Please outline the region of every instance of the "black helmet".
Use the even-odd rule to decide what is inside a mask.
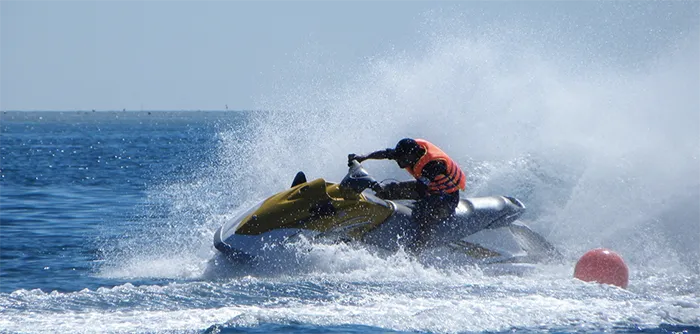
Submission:
[[[398,156],[405,157],[414,153],[418,153],[421,148],[419,144],[413,139],[409,138],[405,138],[400,140],[397,144],[395,148],[395,152]]]

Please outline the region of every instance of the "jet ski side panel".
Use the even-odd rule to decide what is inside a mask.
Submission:
[[[392,251],[396,251],[401,248],[404,248],[413,244],[417,237],[418,228],[418,224],[411,219],[412,212],[410,208],[401,204],[391,201],[387,201],[392,207],[394,211],[390,217],[380,225],[362,236],[361,241],[364,243]]]
[[[304,183],[270,197],[257,209],[248,216],[243,218],[236,228],[235,234],[258,235],[273,230],[283,228],[300,228],[324,232],[343,225],[355,223],[357,217],[362,217],[376,225],[385,220],[393,211],[390,207],[367,201],[363,194],[348,194],[339,189],[338,184],[328,183],[322,179],[317,179],[310,182]]]
[[[432,247],[460,240],[465,237],[484,230],[491,230],[509,226],[513,222],[524,212],[525,208],[521,202],[513,198],[499,196],[485,197],[461,199],[454,215],[443,222],[434,226],[427,246]],[[419,228],[418,224],[412,220],[413,201],[399,200],[401,201],[385,201],[392,204],[394,212],[387,220],[363,236],[362,241],[366,243],[387,249],[393,250],[413,244],[417,237]]]
[[[322,178],[306,183],[300,184],[271,197],[225,224],[215,234],[214,242],[216,248],[224,253],[243,252],[251,254],[259,252],[259,247],[269,247],[276,243],[284,242],[288,236],[301,232],[308,237],[325,236],[342,239],[358,239],[366,232],[373,229],[384,221],[392,214],[393,209],[387,202],[368,194],[347,194],[335,184],[325,182]]]
[[[486,229],[493,229],[507,226],[514,222],[524,213],[525,207],[520,201],[512,198],[501,196],[494,196],[490,197],[485,197],[461,199],[456,210],[455,215],[451,217],[443,223],[435,227],[436,242],[445,242],[454,241],[455,238],[461,238]]]

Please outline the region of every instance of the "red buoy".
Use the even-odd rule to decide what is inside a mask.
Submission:
[[[590,282],[594,281],[600,283],[614,285],[625,289],[628,285],[629,269],[620,255],[610,250],[603,248],[598,248],[586,252],[578,261],[575,267],[574,277],[583,281]]]

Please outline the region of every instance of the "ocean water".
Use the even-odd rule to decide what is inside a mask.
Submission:
[[[361,247],[320,245],[307,252],[300,252],[293,263],[268,262],[255,267],[233,267],[220,259],[212,246],[213,230],[226,218],[269,189],[236,188],[253,185],[235,180],[258,175],[271,191],[285,188],[292,178],[267,179],[257,160],[249,153],[227,154],[232,147],[254,147],[261,132],[248,133],[271,115],[242,112],[8,112],[2,114],[1,237],[0,330],[10,332],[288,332],[308,333],[325,332],[489,332],[526,331],[698,332],[699,319],[697,254],[686,260],[669,248],[651,257],[609,235],[577,244],[534,222],[568,257],[564,263],[548,265],[524,276],[492,276],[477,268],[461,268],[399,254],[381,257]],[[629,262],[631,274],[629,290],[573,280],[572,269],[580,249],[613,245]],[[527,161],[511,161],[502,166],[474,165],[473,170],[489,169],[481,178],[502,179],[503,168],[517,169],[525,173],[548,173],[545,168],[534,169]],[[540,176],[547,185],[530,184],[518,194],[531,202],[551,187],[572,186],[555,174]],[[697,208],[689,205],[671,219],[692,216]],[[343,151],[335,160],[339,175],[345,171]],[[688,200],[697,199],[697,192],[688,192]],[[544,213],[534,212],[529,218],[535,220]]]
[[[311,333],[600,332],[639,333],[700,332],[700,75],[698,30],[677,28],[683,33],[658,35],[665,30],[644,30],[641,39],[628,38],[631,45],[588,40],[555,31],[545,37],[510,26],[464,28],[461,22],[428,16],[426,34],[413,50],[377,56],[352,69],[340,69],[305,52],[291,73],[280,73],[280,81],[298,80],[294,73],[318,73],[289,90],[272,91],[259,99],[259,111],[4,111],[0,113],[0,332],[119,333],[164,332],[211,333]],[[227,219],[273,193],[288,187],[297,171],[336,182],[346,173],[346,155],[384,148],[407,136],[427,138],[445,149],[469,175],[466,196],[510,195],[521,199],[528,208],[523,220],[555,245],[564,256],[563,262],[544,265],[524,275],[494,275],[478,267],[462,267],[430,257],[412,257],[402,252],[379,255],[357,245],[316,245],[300,248],[291,259],[268,259],[257,266],[231,265],[220,259],[212,245],[213,231]],[[586,250],[605,246],[624,256],[631,273],[627,290],[572,279],[574,263]],[[407,179],[391,162],[371,161],[363,165],[379,179]]]

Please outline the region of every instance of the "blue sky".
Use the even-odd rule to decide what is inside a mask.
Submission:
[[[630,3],[560,2],[409,2],[387,1],[328,2],[158,1],[1,1],[0,6],[0,110],[194,110],[255,109],[262,97],[274,91],[282,91],[318,76],[333,76],[329,80],[344,80],[363,67],[369,59],[414,50],[430,32],[426,21],[444,16],[469,22],[471,26],[491,23],[521,21],[533,30],[565,30],[595,38],[597,22],[630,33],[629,25],[640,24],[640,30],[655,29],[674,34],[697,23],[697,2],[664,4],[645,2]],[[627,39],[626,46],[634,38],[620,34],[597,45],[616,53],[614,40]],[[648,34],[637,43],[641,48],[652,41]]]

